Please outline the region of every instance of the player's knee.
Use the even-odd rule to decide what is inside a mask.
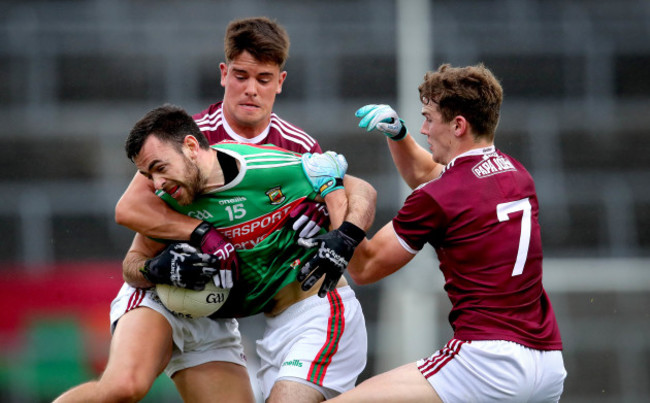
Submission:
[[[126,374],[123,374],[109,382],[101,382],[100,380],[101,387],[107,397],[107,401],[122,402],[137,402],[143,399],[146,395],[151,387],[152,383],[144,379]]]

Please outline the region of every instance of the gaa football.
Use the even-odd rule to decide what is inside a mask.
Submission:
[[[156,291],[162,303],[170,310],[174,312],[190,316],[194,318],[208,316],[216,312],[225,302],[229,294],[229,289],[218,288],[211,280],[202,291],[198,291],[162,284],[156,284]]]

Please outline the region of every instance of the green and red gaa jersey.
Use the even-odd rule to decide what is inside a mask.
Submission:
[[[158,195],[174,209],[182,213],[211,223],[230,239],[235,246],[240,260],[240,271],[239,278],[229,295],[227,302],[215,315],[222,317],[234,317],[249,316],[271,309],[273,297],[281,288],[294,281],[297,271],[314,253],[296,245],[297,234],[290,227],[285,225],[291,211],[306,199],[312,199],[317,196],[302,168],[301,155],[272,145],[253,145],[226,141],[211,146],[214,150],[239,162],[240,168],[235,177],[223,186],[213,192],[199,196],[189,205],[181,206],[173,198],[163,191],[157,191]]]

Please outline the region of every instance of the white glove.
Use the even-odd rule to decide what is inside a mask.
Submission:
[[[343,188],[343,178],[347,170],[348,166],[346,159],[342,154],[338,154],[332,151],[328,151],[322,154],[316,153],[317,154],[306,153],[302,155],[303,170],[310,181],[314,190],[319,193],[322,197],[334,190]]]
[[[362,107],[355,112],[355,116],[362,119],[358,126],[362,128],[366,128],[367,132],[375,129],[381,132],[391,139],[397,141],[403,139],[406,135],[408,131],[403,120],[399,118],[398,114],[389,105],[379,104],[370,104]]]

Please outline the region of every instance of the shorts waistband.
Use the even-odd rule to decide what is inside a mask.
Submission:
[[[265,318],[268,324],[274,326],[281,326],[315,307],[329,305],[330,298],[327,296],[321,299],[318,295],[314,295],[295,303],[290,306],[278,315],[273,317],[267,317]],[[356,298],[354,290],[348,285],[336,289],[330,293],[337,293],[343,302]]]

